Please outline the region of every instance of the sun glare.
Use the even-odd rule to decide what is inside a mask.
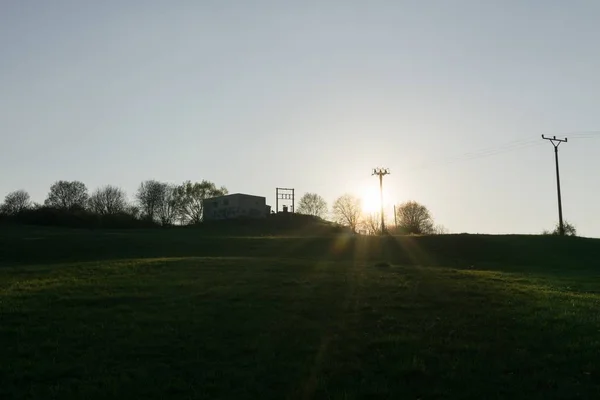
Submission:
[[[379,192],[375,190],[370,189],[364,191],[361,198],[363,211],[366,213],[375,213],[379,211],[380,207],[380,196]]]

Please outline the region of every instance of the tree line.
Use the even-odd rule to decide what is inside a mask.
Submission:
[[[330,214],[325,200],[316,193],[307,193],[301,198],[297,209],[297,213],[312,215],[324,219],[330,218],[332,221],[350,228],[354,232],[361,231],[370,234],[376,235],[381,233],[381,216],[380,212],[370,213],[364,213],[361,199],[351,194],[345,194],[337,198],[334,202]],[[425,206],[415,201],[409,201],[396,205],[395,212],[392,216],[394,223],[386,222],[386,229],[389,233],[398,234],[447,234],[448,230],[443,226],[435,223],[430,210]],[[577,229],[571,222],[564,221],[565,236],[577,236]],[[558,222],[553,229],[542,231],[542,235],[560,235],[560,229]]]
[[[334,202],[330,214],[326,201],[319,195],[315,193],[306,193],[300,200],[297,209],[297,213],[312,215],[324,219],[330,217],[333,222],[349,227],[354,232],[361,231],[370,234],[381,234],[381,213],[364,213],[361,198],[351,194],[345,194],[337,198]],[[439,234],[448,233],[445,227],[435,224],[431,213],[427,207],[415,201],[408,201],[395,206],[394,224],[386,224],[386,229],[389,233],[402,234]]]
[[[218,187],[212,182],[205,180],[198,182],[186,181],[178,185],[152,180],[146,180],[139,185],[133,201],[129,201],[124,190],[111,184],[96,189],[90,194],[84,182],[60,180],[52,185],[43,204],[32,202],[29,193],[24,190],[13,191],[7,195],[0,207],[0,216],[22,222],[55,225],[96,225],[120,227],[133,226],[168,226],[176,224],[190,225],[202,222],[204,199],[227,194],[229,190],[225,186]]]
[[[176,225],[193,225],[203,222],[203,203],[205,199],[228,194],[227,188],[206,180],[198,182],[186,181],[178,185],[154,180],[142,181],[130,202],[124,190],[116,186],[110,185],[99,187],[90,193],[84,182],[60,180],[51,185],[47,196],[42,204],[33,203],[27,191],[19,190],[9,193],[0,206],[0,216],[20,222],[50,225],[122,227],[168,226]],[[297,209],[298,213],[312,216],[331,221],[349,228],[354,232],[361,231],[370,234],[380,234],[380,213],[364,213],[360,198],[350,194],[343,195],[336,199],[330,211],[323,197],[315,193],[306,193],[300,199]],[[426,234],[445,233],[444,229],[435,225],[430,212],[424,205],[412,201],[397,205],[395,219],[399,222],[388,228],[390,232],[402,234]]]

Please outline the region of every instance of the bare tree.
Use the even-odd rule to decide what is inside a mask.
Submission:
[[[399,205],[396,209],[396,215],[398,222],[398,228],[400,232],[407,234],[430,234],[434,233],[434,225],[432,217],[427,207],[414,201],[409,201]]]
[[[315,193],[306,193],[301,198],[297,209],[297,213],[301,214],[310,215],[324,219],[327,215],[328,210],[326,201],[319,195]]]
[[[175,191],[176,187],[170,184],[164,183],[162,193],[162,197],[157,210],[157,217],[161,224],[164,226],[172,225],[175,221],[178,214],[178,206],[177,199]]]
[[[166,184],[153,180],[148,180],[141,183],[136,195],[141,215],[143,218],[155,221],[158,215],[159,210],[162,206],[162,201],[164,200],[165,194]]]
[[[6,196],[4,202],[0,207],[0,213],[7,215],[15,215],[31,207],[31,202],[29,194],[24,190],[18,190],[10,193]]]
[[[356,232],[362,212],[361,208],[362,206],[361,200],[356,196],[349,194],[345,194],[340,197],[334,202],[332,210],[334,222],[348,226],[354,232]]]
[[[65,181],[61,180],[54,183],[51,187],[47,198],[44,205],[62,209],[71,209],[75,207],[85,208],[88,198],[88,193],[85,184],[79,181]]]
[[[433,228],[433,232],[432,233],[436,235],[442,235],[449,234],[449,230],[444,226],[440,224],[436,224]]]
[[[140,219],[141,217],[141,212],[140,207],[134,204],[127,204],[123,212],[131,216],[136,219]]]
[[[91,211],[100,215],[108,215],[120,213],[125,211],[127,204],[125,192],[121,189],[114,186],[108,185],[95,190],[88,200],[88,204]]]
[[[159,182],[155,180],[149,180],[142,183],[138,189],[136,196],[142,218],[161,223],[163,225],[170,225],[174,223],[176,219],[178,211],[178,207],[177,198],[175,192],[175,186],[167,183]]]
[[[203,217],[204,199],[228,194],[226,187],[217,188],[215,184],[204,179],[203,181],[194,183],[187,181],[175,188],[174,192],[178,209],[177,210],[179,218],[183,224],[196,224],[202,222]]]
[[[381,215],[379,212],[367,214],[363,217],[361,226],[362,225],[369,235],[377,235],[381,233]]]

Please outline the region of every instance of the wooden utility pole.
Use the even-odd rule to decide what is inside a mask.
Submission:
[[[558,148],[562,142],[566,143],[568,138],[562,139],[557,139],[555,135],[552,138],[542,135],[542,139],[549,140],[553,144],[555,152],[556,177],[557,183],[558,206],[559,216],[559,232],[562,237],[565,233],[563,221],[562,206],[561,192],[560,183],[559,166],[558,155]]]

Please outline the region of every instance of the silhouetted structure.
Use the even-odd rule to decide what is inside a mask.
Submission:
[[[279,199],[287,202],[291,202],[290,206],[291,210],[290,209],[291,213],[294,213],[295,197],[295,189],[291,188],[279,188],[279,186],[276,190],[276,208],[275,212],[278,213],[279,211]],[[284,212],[287,212],[287,210],[284,205]]]
[[[204,212],[203,221],[233,219],[242,217],[251,218],[264,218],[270,214],[270,206],[266,205],[266,197],[238,193],[210,198],[204,200]]]
[[[389,169],[385,168],[375,168],[372,175],[376,175],[379,176],[380,186],[380,191],[381,213],[381,234],[383,235],[385,232],[384,218],[383,195],[383,176],[386,175],[390,174],[390,173]]]
[[[548,140],[553,144],[555,152],[556,177],[557,183],[558,204],[559,216],[559,232],[561,236],[565,236],[565,230],[563,221],[562,208],[561,192],[560,185],[559,166],[558,155],[558,148],[562,142],[566,143],[568,139],[567,138],[563,139],[557,139],[556,136],[550,138],[546,138],[543,134],[542,136],[543,139]]]

